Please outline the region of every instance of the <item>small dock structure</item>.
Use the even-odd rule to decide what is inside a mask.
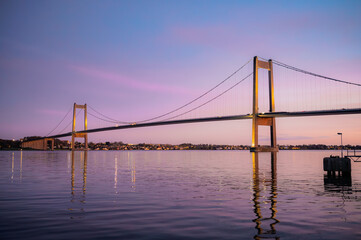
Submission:
[[[354,149],[347,149],[347,152],[345,157],[349,158],[355,162],[361,162],[361,150],[356,150],[356,148]]]
[[[328,174],[335,174],[337,171],[340,176],[340,173],[345,174],[350,174],[351,172],[351,162],[350,158],[346,157],[332,156],[332,155],[329,157],[325,157],[323,160],[323,169],[325,172],[326,170]]]

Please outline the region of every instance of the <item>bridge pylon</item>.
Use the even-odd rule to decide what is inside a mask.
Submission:
[[[82,105],[77,105],[79,104],[74,103],[73,112],[73,119],[72,132],[72,136],[71,149],[74,150],[75,150],[75,138],[84,138],[85,151],[86,150],[88,149],[88,137],[87,133],[79,133],[75,131],[76,119],[76,109],[84,109],[84,130],[87,130],[87,106],[86,104]]]
[[[250,149],[251,152],[276,152],[279,150],[277,145],[276,138],[276,123],[274,117],[259,117],[258,96],[258,70],[259,68],[268,70],[269,100],[269,112],[275,112],[274,88],[273,79],[273,65],[272,60],[266,61],[259,60],[257,56],[254,57],[253,76],[253,107],[252,130],[252,145]],[[260,146],[258,143],[258,126],[270,126],[270,138],[271,146]]]

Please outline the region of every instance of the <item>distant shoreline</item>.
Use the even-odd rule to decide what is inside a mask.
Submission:
[[[94,152],[101,151],[152,151],[150,152],[159,151],[249,151],[249,149],[186,149],[166,150],[162,150],[164,149],[158,150],[155,149],[153,150],[134,149],[128,150],[119,150],[113,149],[109,150],[98,150],[90,149],[86,150],[82,149],[75,149],[74,151],[90,151]],[[51,152],[57,151],[61,152],[62,151],[72,151],[71,149],[60,149],[48,150],[28,149],[0,149],[0,152],[13,151],[30,151],[28,152],[37,151],[53,151]],[[341,149],[279,149],[279,151],[341,151]],[[344,151],[348,149],[343,149]],[[358,150],[360,149],[355,149]]]
[[[183,143],[175,145],[169,144],[156,144],[142,143],[134,144],[124,143],[119,141],[117,142],[103,142],[99,143],[89,142],[88,145],[88,150],[100,151],[115,150],[123,151],[132,150],[139,150],[143,151],[160,150],[166,151],[183,150],[248,150],[249,152],[251,146],[247,145],[237,145],[215,144],[201,144]],[[279,150],[341,150],[341,146],[339,145],[311,144],[299,144],[297,145],[278,145]],[[37,149],[22,148],[22,143],[27,141],[28,139],[20,140],[6,140],[0,139],[0,151],[7,150],[15,151],[20,150],[27,150],[32,151]],[[54,139],[54,150],[59,151],[70,150],[72,144],[68,141],[62,141],[58,139]],[[343,145],[342,148],[345,150],[349,149],[356,150],[361,150],[361,145]],[[85,148],[84,143],[75,142],[75,150],[80,150]],[[49,151],[52,146],[48,146]],[[28,141],[34,140],[33,139],[29,139]]]

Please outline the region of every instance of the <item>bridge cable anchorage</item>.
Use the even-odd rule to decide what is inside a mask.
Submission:
[[[57,135],[61,134],[61,132],[62,134],[64,130],[72,124],[73,120],[72,120],[67,124],[69,125],[64,126],[66,127],[62,129]],[[82,108],[76,115],[76,117],[79,115],[82,110]]]
[[[102,120],[107,122],[111,122],[111,123],[131,124],[131,122],[127,122],[127,121],[120,121],[116,119],[111,118],[99,112],[99,111],[96,110],[92,107],[90,105],[87,106],[94,111],[96,113],[102,116],[102,117],[104,117],[104,118],[100,118],[100,117],[98,117],[88,112],[89,115],[92,115],[93,117],[98,118],[99,120]],[[106,120],[106,119],[109,119],[109,120]],[[105,120],[104,118],[106,118]]]
[[[48,136],[56,130],[65,119],[71,111],[72,109],[72,107],[70,107],[69,111],[68,111],[61,121],[57,124],[55,128],[49,132],[46,136]]]
[[[216,96],[204,103],[183,113],[177,115],[166,119],[162,121],[168,121],[178,117],[184,115],[202,107],[223,95],[241,83],[248,78],[253,75],[253,72],[252,72],[244,78],[239,81],[235,84],[223,92]]]
[[[97,118],[99,119],[107,122],[114,123],[132,124],[149,122],[150,121],[161,118],[165,116],[169,115],[186,107],[203,97],[205,96],[221,85],[227,81],[241,70],[248,64],[253,60],[251,59],[250,58],[247,62],[240,67],[234,72],[227,77],[222,81],[215,86],[198,97],[183,105],[171,111],[165,113],[158,116],[147,119],[141,121],[133,122],[129,122],[119,121],[115,119],[109,117],[105,115],[100,113],[90,106],[89,106],[92,110],[96,112],[102,116],[112,121],[106,121],[108,120],[101,118],[103,119]],[[91,115],[95,117],[95,116],[89,113]]]
[[[273,60],[274,63],[279,66],[289,69],[306,74],[321,78],[322,78],[333,81],[338,82],[344,83],[346,84],[353,85],[361,87],[361,84],[345,81],[329,77],[321,75],[304,70],[291,66],[275,60]]]

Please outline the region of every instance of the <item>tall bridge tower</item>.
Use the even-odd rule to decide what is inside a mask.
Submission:
[[[84,109],[84,130],[87,130],[87,104],[82,105],[78,105],[75,103],[74,102],[73,113],[73,119],[72,132],[72,136],[71,149],[74,150],[75,148],[75,138],[84,138],[84,143],[86,151],[88,148],[88,138],[87,133],[78,133],[75,131],[76,121],[76,109]]]
[[[255,56],[253,62],[254,63],[253,70],[253,108],[252,131],[252,145],[250,151],[253,152],[277,152],[278,150],[276,139],[276,125],[274,117],[259,117],[258,96],[258,70],[259,68],[268,70],[269,99],[269,112],[275,112],[274,90],[273,77],[273,67],[272,60],[266,61],[268,62],[259,60],[257,56]],[[270,138],[271,146],[258,146],[258,126],[270,126]]]

